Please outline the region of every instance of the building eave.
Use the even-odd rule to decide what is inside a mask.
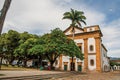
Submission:
[[[104,45],[105,44],[101,44],[105,50],[105,51],[109,52],[108,51]]]

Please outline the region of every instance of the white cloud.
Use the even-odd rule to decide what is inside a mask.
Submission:
[[[3,0],[0,0],[0,11],[2,9],[4,2]]]
[[[104,35],[103,40],[103,41],[108,49],[108,53],[110,56],[114,56],[118,57],[119,56],[120,58],[120,49],[119,51],[120,47],[120,34],[119,36],[120,32],[120,26],[119,22],[120,24],[120,19],[116,19],[118,20],[112,21],[112,22],[108,24],[104,24],[104,27],[102,27],[102,31]]]
[[[7,27],[7,30],[11,28],[12,29],[14,29],[8,26],[6,25],[12,25],[10,26],[18,27],[18,25],[20,29],[20,26],[22,30],[24,31],[33,32],[34,30],[38,30],[38,28],[41,32],[43,29],[45,33],[46,32],[56,27],[61,27],[63,29],[65,29],[69,24],[68,21],[66,22],[62,20],[62,16],[65,11],[63,11],[65,10],[60,8],[55,4],[54,4],[49,0],[41,0],[43,1],[38,0],[32,1],[34,0],[14,0],[12,3],[11,7],[7,15],[5,24],[6,24],[4,27],[3,32],[5,32]],[[14,25],[12,24],[10,23],[14,23]],[[64,28],[64,24],[66,27]],[[24,28],[22,27],[27,27],[25,28]],[[29,29],[25,29],[27,28],[28,28]],[[36,25],[37,23],[37,27]],[[17,27],[16,29],[18,29]],[[14,26],[15,25],[17,26]]]
[[[54,3],[55,0],[51,1],[52,0],[41,0],[43,1],[38,0],[32,1],[34,0],[13,0],[12,3],[12,4],[9,11],[7,15],[5,24],[6,24],[4,27],[3,32],[5,32],[7,27],[7,30],[12,29],[14,28],[7,26],[8,25],[10,25],[16,27],[15,29],[19,31],[27,31],[29,32],[36,33],[36,32],[33,31],[39,30],[43,32],[47,32],[56,27],[60,27],[63,31],[64,30],[69,26],[70,22],[69,20],[62,20],[63,14],[64,12],[68,11],[68,7],[58,6],[61,4],[57,3],[59,4]],[[104,14],[101,13],[93,10],[89,10],[89,6],[83,6],[83,8],[87,9],[88,7],[88,10],[85,10],[88,25],[99,24],[101,24],[104,20],[105,19]],[[64,0],[65,2],[69,2],[69,3],[73,0]],[[37,34],[41,34],[41,32],[40,32]],[[69,10],[70,12],[70,9]],[[18,29],[19,27],[19,30]]]
[[[113,50],[109,51],[108,56],[111,57],[109,56],[116,57],[120,57],[120,50],[118,48],[117,50]]]
[[[86,18],[87,25],[100,25],[104,23],[105,19],[106,19],[105,14],[92,10],[87,10],[85,13],[87,20]],[[98,17],[98,15],[99,15],[99,16]]]

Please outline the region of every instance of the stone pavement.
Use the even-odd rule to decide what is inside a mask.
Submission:
[[[95,72],[93,73],[87,73],[83,75],[79,75],[71,76],[59,79],[57,80],[120,80],[120,72],[108,72],[104,73],[106,72],[102,73]]]
[[[0,76],[0,80],[120,80],[120,71],[101,73],[95,72],[84,73],[78,72],[62,71],[41,71],[37,70],[33,71],[34,70],[31,70],[27,71],[0,71],[0,74],[5,74],[4,76]]]

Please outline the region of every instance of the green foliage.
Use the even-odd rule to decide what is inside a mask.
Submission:
[[[16,49],[14,48],[18,46],[18,40],[19,42],[20,38],[19,36],[20,36],[18,32],[13,30],[9,30],[7,35],[6,36],[7,42],[6,40],[8,48],[8,49],[11,48],[10,50],[13,49]],[[14,50],[12,50],[12,51],[13,51]]]
[[[83,55],[80,50],[74,42],[73,40],[67,39],[67,38],[63,32],[58,28],[57,28],[53,30],[52,30],[50,34],[46,34],[41,37],[38,42],[41,43],[33,47],[32,51],[37,51],[35,52],[41,53],[43,52],[46,56],[49,61],[50,61],[51,65],[52,68],[53,64],[55,61],[60,55],[61,54],[63,54],[71,56],[75,56],[81,59],[83,59]],[[39,51],[40,49],[42,51]],[[39,50],[38,49],[39,47]]]
[[[44,53],[56,53],[61,54],[62,53],[62,49],[61,51],[62,46],[64,46],[67,39],[67,38],[62,31],[58,28],[57,28],[53,30],[52,29],[51,34],[47,34],[47,37],[45,34],[46,40],[45,38],[45,42],[46,46],[45,44],[46,51],[45,49],[46,52]]]
[[[81,28],[81,22],[85,24],[86,24],[85,19],[86,21],[86,17],[84,16],[84,12],[75,10],[73,9],[72,8],[70,12],[66,12],[62,15],[64,16],[63,19],[68,19],[72,21],[71,26],[75,26],[79,25]]]
[[[35,38],[30,38],[29,36],[29,38],[25,40],[25,37],[23,41],[23,39],[20,40],[20,43],[22,40],[22,43],[16,48],[14,52],[15,54],[15,56],[27,57],[29,53],[29,51],[34,45],[34,43],[38,40]]]
[[[4,57],[7,57],[8,58],[10,63],[11,63],[14,57],[13,53],[15,48],[19,45],[18,41],[20,40],[19,35],[19,33],[18,32],[13,30],[9,30],[8,33],[4,33],[1,35],[0,44],[1,50],[0,50],[3,55],[4,52]]]
[[[4,50],[5,47],[5,44],[6,40],[5,39],[6,33],[5,33],[1,35],[0,38],[0,53],[1,55],[5,52],[5,48]]]
[[[19,43],[21,44],[25,42],[26,40],[32,37],[32,35],[27,32],[22,33],[20,35],[20,39]]]
[[[120,64],[116,63],[118,62],[110,61],[110,66],[115,66],[113,65],[120,66]]]
[[[46,57],[50,62],[52,67],[53,65],[53,64],[60,55],[61,54],[68,55],[72,57],[76,57],[75,56],[78,58],[83,59],[83,55],[78,47],[73,40],[67,38],[63,32],[58,28],[55,29],[50,32],[52,33],[46,34],[42,35],[44,36],[38,37],[40,36],[30,34],[26,32],[22,33],[18,33],[17,31],[13,31],[13,30],[8,31],[8,33],[5,33],[0,36],[1,40],[0,38],[0,53],[4,53],[5,50],[6,54],[7,55],[11,54],[13,56],[19,58],[17,59],[22,58],[26,61],[29,57],[27,56],[34,56],[32,55],[41,56],[42,59],[42,56],[46,56]]]
[[[43,45],[38,44],[34,46],[29,50],[29,54],[42,55],[44,53],[44,49]]]
[[[67,51],[69,56],[74,57],[76,57],[82,60],[84,59],[83,55],[81,51],[78,46],[77,46],[73,40],[69,39],[68,40]]]

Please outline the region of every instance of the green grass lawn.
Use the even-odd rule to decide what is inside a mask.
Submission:
[[[30,70],[38,70],[36,69],[30,68],[18,67],[17,65],[15,66],[7,65],[9,66],[5,65],[2,65],[1,68],[1,70],[19,70],[23,71]]]

